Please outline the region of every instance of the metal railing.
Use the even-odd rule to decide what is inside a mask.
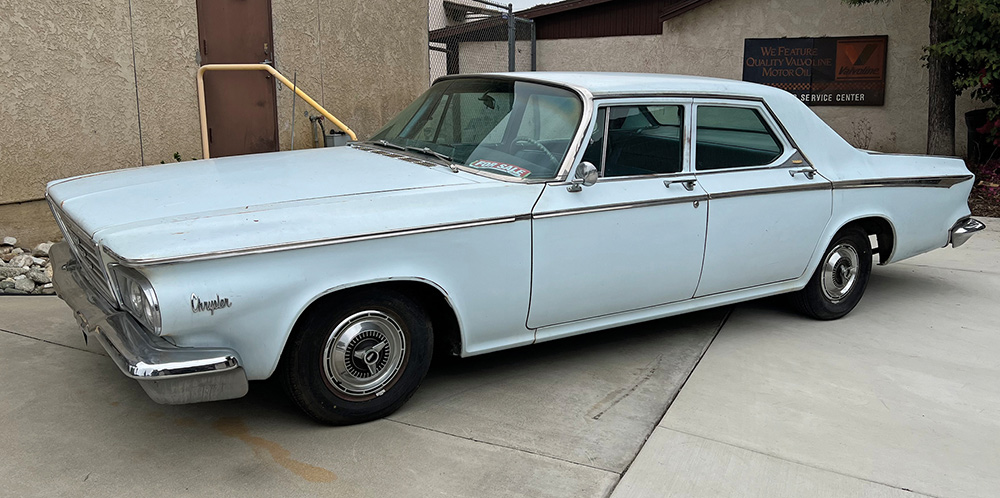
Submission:
[[[207,115],[205,102],[204,75],[206,71],[238,71],[261,70],[268,72],[287,87],[294,90],[295,94],[300,97],[346,134],[350,136],[352,140],[357,141],[356,133],[348,127],[279,72],[268,64],[207,64],[201,66],[197,74],[197,81],[201,132],[202,138],[203,158],[210,159],[209,148],[209,138],[207,122]]]

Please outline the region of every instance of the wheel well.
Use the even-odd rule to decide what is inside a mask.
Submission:
[[[851,227],[856,227],[861,229],[868,235],[876,235],[877,248],[872,251],[879,256],[879,265],[883,265],[887,263],[893,252],[895,240],[894,232],[892,226],[888,220],[884,218],[875,216],[854,220],[847,224],[844,228]]]
[[[362,291],[393,291],[401,293],[415,300],[430,316],[434,333],[434,356],[458,356],[461,352],[461,335],[456,314],[440,289],[426,282],[405,280],[395,280],[366,284],[338,290],[325,295],[317,299],[306,308],[297,319],[297,323],[309,315],[311,311],[337,301],[342,300],[345,296]]]

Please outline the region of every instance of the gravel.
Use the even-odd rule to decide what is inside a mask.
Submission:
[[[0,241],[0,295],[54,295],[55,291],[52,283],[53,269],[48,256],[53,242],[46,242],[38,245],[33,249],[17,247],[17,240],[13,237],[3,237]]]

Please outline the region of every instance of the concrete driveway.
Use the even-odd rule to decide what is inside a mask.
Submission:
[[[435,366],[414,398],[390,418],[353,427],[324,428],[304,418],[272,383],[254,383],[246,399],[197,405],[165,406],[152,403],[137,384],[123,377],[97,346],[85,346],[68,308],[56,297],[0,297],[0,488],[13,495],[81,496],[233,494],[255,496],[824,496],[867,495],[993,496],[1000,485],[1000,338],[1000,220],[985,220],[991,227],[958,250],[947,249],[875,271],[864,301],[850,316],[836,322],[817,322],[796,316],[779,300],[763,300]]]

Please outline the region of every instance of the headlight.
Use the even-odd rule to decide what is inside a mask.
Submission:
[[[113,265],[111,269],[116,281],[119,297],[120,305],[142,324],[158,335],[161,329],[159,306],[154,290],[146,278],[140,273],[132,269],[117,265]]]

